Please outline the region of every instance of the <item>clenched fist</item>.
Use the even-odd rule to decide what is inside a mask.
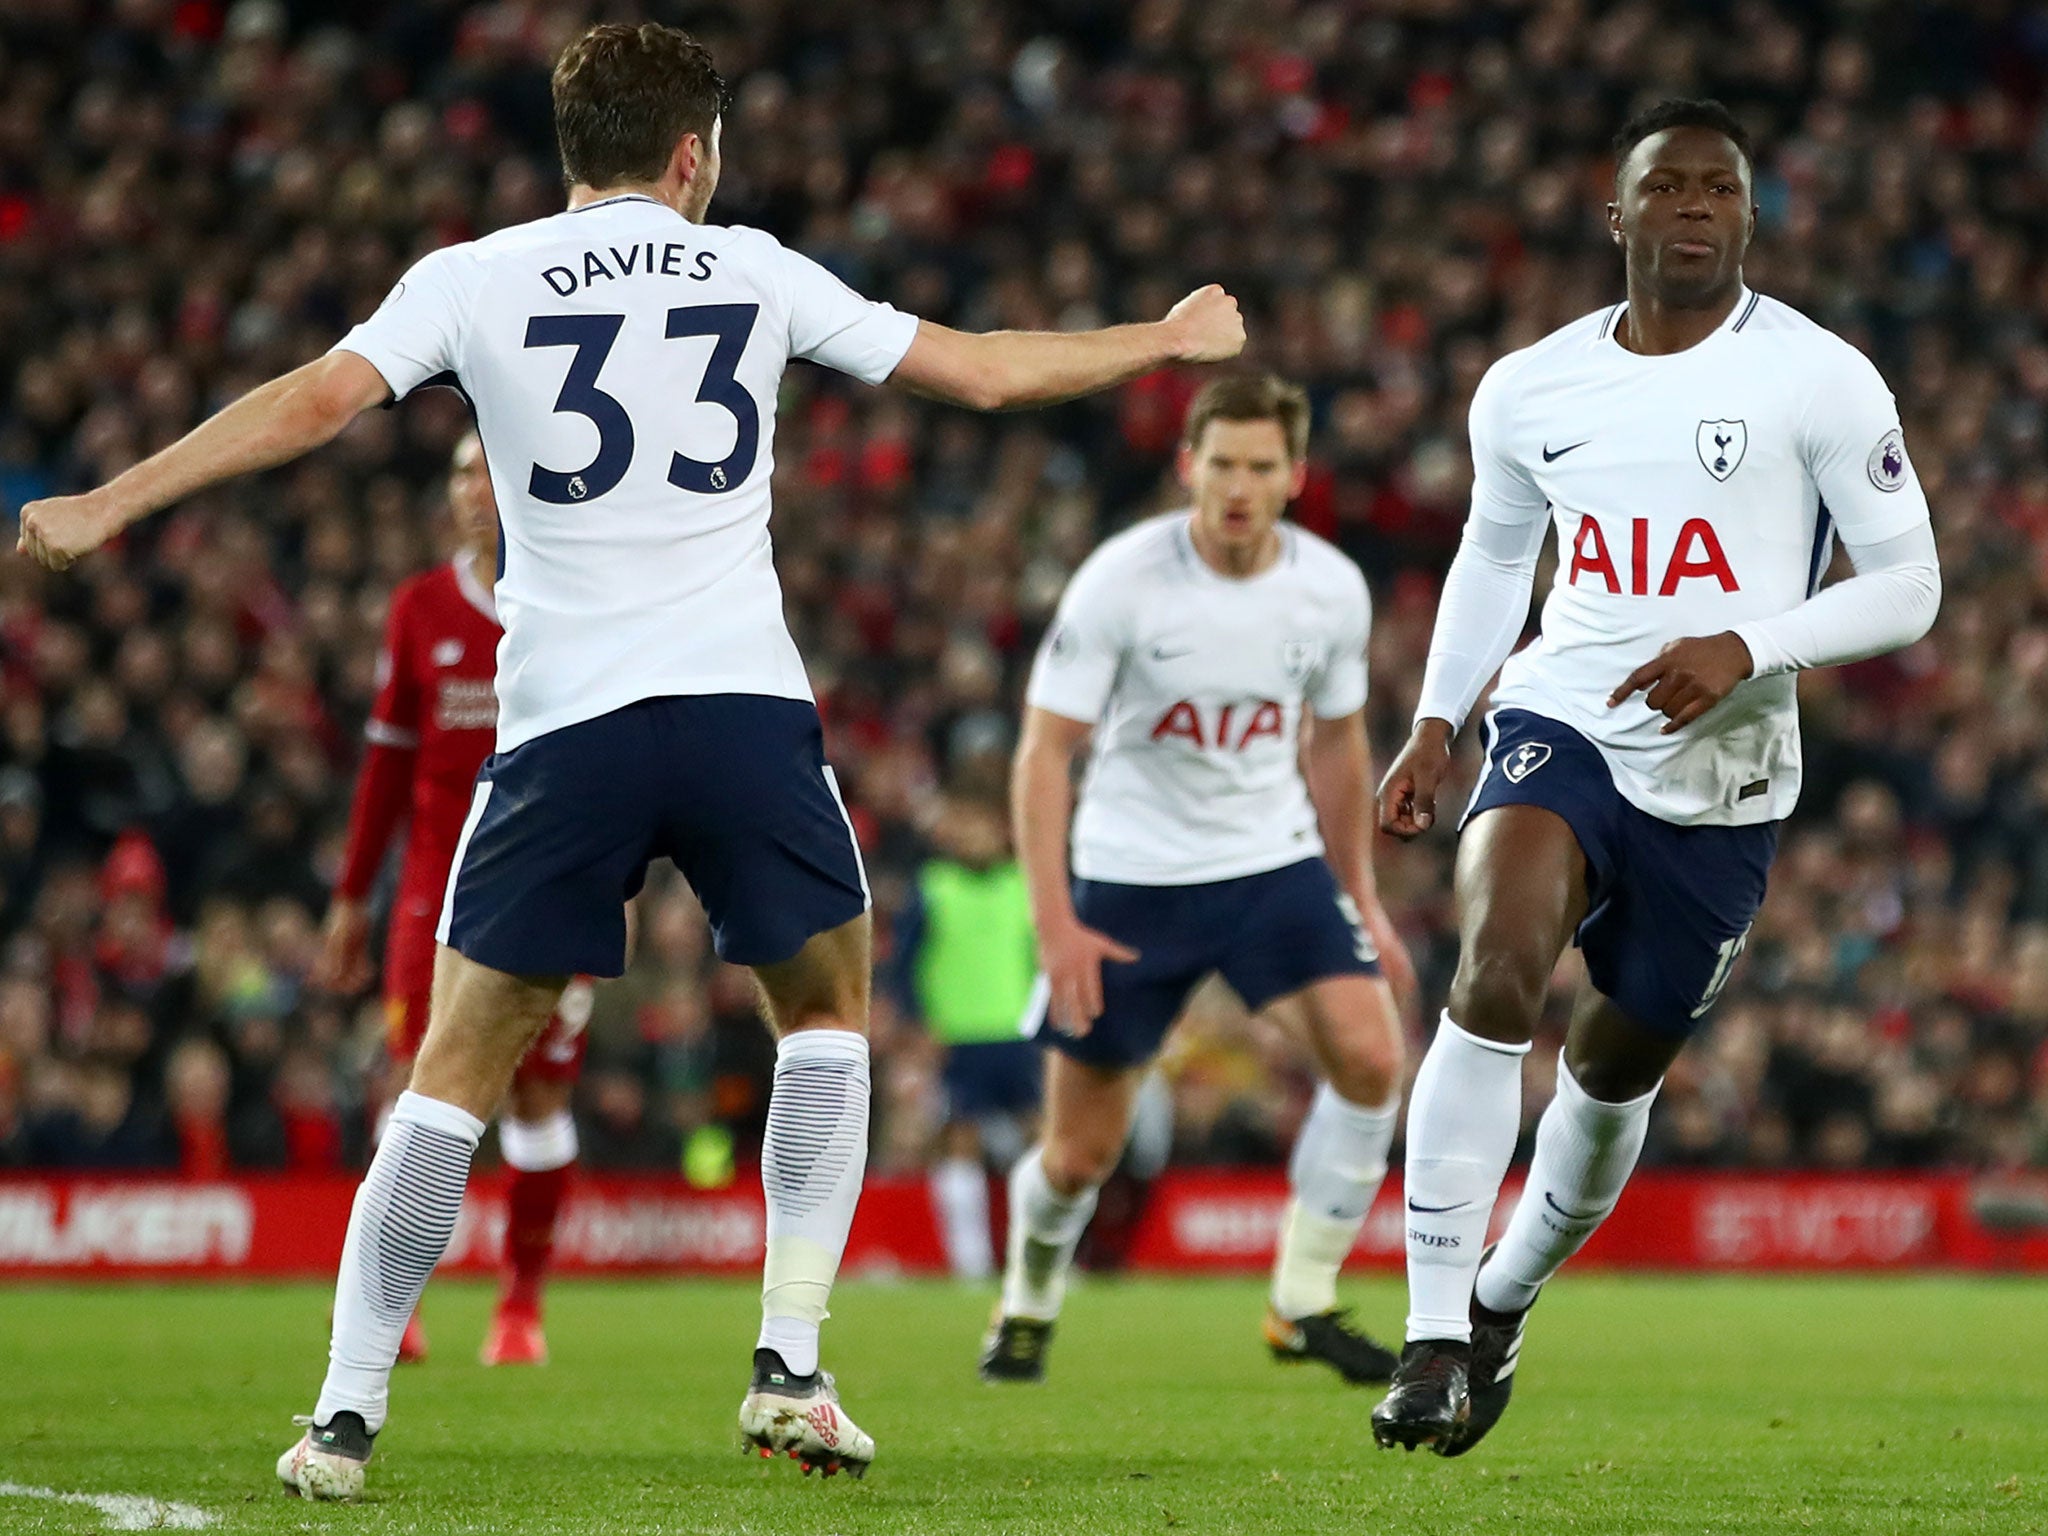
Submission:
[[[1433,825],[1438,790],[1449,768],[1453,728],[1447,720],[1431,718],[1418,721],[1409,740],[1386,773],[1377,793],[1380,830],[1403,839],[1412,839]]]
[[[1244,323],[1236,300],[1219,285],[1211,284],[1189,294],[1170,310],[1163,323],[1175,331],[1175,358],[1184,363],[1213,363],[1237,357],[1247,341]]]
[[[124,524],[100,492],[52,498],[31,502],[22,509],[17,550],[52,571],[62,571],[84,554],[91,552],[119,532]]]

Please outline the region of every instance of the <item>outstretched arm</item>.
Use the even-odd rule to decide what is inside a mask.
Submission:
[[[914,339],[889,380],[915,393],[978,410],[993,411],[1051,404],[1109,388],[1168,364],[1218,362],[1237,356],[1245,342],[1245,330],[1235,299],[1213,284],[1184,297],[1161,321],[1080,332],[963,332],[920,320]]]
[[[390,398],[391,390],[380,373],[365,359],[350,352],[332,352],[250,392],[169,446],[92,492],[32,502],[22,509],[17,550],[53,570],[61,570],[140,519],[221,481],[286,463],[331,440],[361,412]]]

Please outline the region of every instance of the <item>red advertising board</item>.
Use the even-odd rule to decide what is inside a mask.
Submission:
[[[1929,1267],[2048,1270],[2048,1176],[1991,1181],[1963,1176],[1787,1176],[1651,1173],[1641,1174],[1583,1255],[1586,1265],[1719,1270],[1891,1270]],[[354,1190],[354,1180],[281,1178],[189,1183],[172,1180],[11,1176],[0,1178],[0,1278],[324,1275],[336,1265]],[[564,1272],[747,1273],[760,1264],[765,1229],[758,1183],[702,1192],[677,1180],[592,1178],[571,1196],[557,1250]],[[1277,1171],[1175,1170],[1156,1184],[1133,1241],[1132,1266],[1157,1271],[1249,1272],[1268,1266],[1286,1186]],[[938,1273],[944,1254],[926,1186],[917,1178],[875,1178],[867,1186],[846,1256],[848,1273]],[[467,1198],[446,1266],[458,1272],[488,1271],[502,1252],[506,1212],[500,1181],[484,1175]],[[1399,1190],[1390,1183],[1371,1213],[1352,1258],[1361,1267],[1399,1268],[1402,1238]],[[1519,1190],[1511,1185],[1495,1215],[1497,1230]]]

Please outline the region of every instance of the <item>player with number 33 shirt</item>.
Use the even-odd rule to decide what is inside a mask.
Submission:
[[[619,975],[625,956],[624,908],[654,858],[672,857],[705,907],[719,955],[754,969],[779,1044],[762,1159],[767,1212],[762,1325],[739,1418],[744,1441],[764,1455],[785,1451],[809,1470],[864,1472],[876,1448],[846,1414],[818,1357],[819,1333],[865,1170],[869,1101],[867,1027],[871,942],[866,881],[801,660],[784,621],[769,534],[774,417],[785,366],[799,359],[973,409],[1007,409],[1075,398],[1174,364],[1227,360],[1245,341],[1235,301],[1214,285],[1193,292],[1159,321],[1089,331],[964,333],[865,299],[764,232],[707,222],[721,169],[726,84],[703,44],[672,26],[607,22],[567,43],[550,81],[567,210],[426,255],[328,355],[264,385],[102,489],[24,508],[20,550],[58,570],[140,517],[228,476],[276,466],[332,439],[359,413],[437,382],[460,388],[473,406],[500,517],[496,752],[481,768],[440,910],[432,1018],[355,1207],[339,1278],[329,1372],[305,1435],[277,1464],[284,1485],[313,1498],[355,1498],[384,1420],[399,1331],[451,1237],[471,1154],[521,1055],[573,974]]]

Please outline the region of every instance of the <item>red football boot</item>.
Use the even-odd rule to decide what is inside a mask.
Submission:
[[[548,1350],[539,1315],[533,1311],[501,1305],[496,1310],[480,1353],[481,1362],[486,1366],[507,1365],[541,1365],[548,1362]]]
[[[397,1360],[400,1364],[422,1363],[428,1358],[428,1341],[416,1312],[408,1321],[400,1342]]]

